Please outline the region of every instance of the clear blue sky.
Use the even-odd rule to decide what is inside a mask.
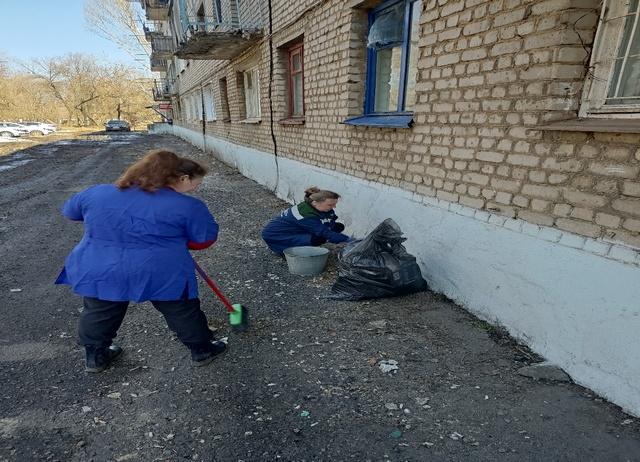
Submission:
[[[136,62],[133,57],[118,48],[116,44],[99,36],[90,30],[84,15],[84,0],[0,0],[2,9],[0,23],[0,52],[11,61],[14,58],[24,61],[34,58],[60,56],[72,53],[90,54],[108,62],[120,62],[148,69],[149,63],[143,56],[138,57],[142,62]]]

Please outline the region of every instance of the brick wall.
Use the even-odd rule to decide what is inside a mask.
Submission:
[[[597,19],[598,0],[424,0],[420,21],[421,31],[415,126],[410,129],[388,129],[346,126],[339,122],[362,111],[365,61],[366,10],[349,8],[344,0],[299,1],[274,0],[274,52],[273,109],[276,122],[285,117],[287,100],[282,45],[304,33],[305,98],[306,116],[305,125],[274,124],[279,154],[369,180],[400,187],[418,193],[587,236],[612,240],[640,247],[640,135],[605,133],[542,131],[540,125],[576,116]],[[182,93],[212,82],[219,120],[207,124],[207,133],[269,153],[273,151],[269,123],[269,47],[266,39],[232,62],[191,61],[178,78]],[[254,59],[260,62],[262,123],[242,124],[241,88],[235,75]],[[223,76],[227,79],[231,121],[221,121],[222,104],[218,83]],[[192,129],[201,130],[201,124],[194,124]]]

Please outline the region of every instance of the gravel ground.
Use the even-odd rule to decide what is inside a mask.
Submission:
[[[0,290],[3,295],[0,334],[0,461],[273,461],[397,461],[640,461],[640,426],[638,421],[578,385],[531,380],[515,372],[536,358],[528,350],[439,295],[427,292],[399,298],[362,302],[342,302],[324,299],[336,275],[334,256],[322,277],[306,278],[289,275],[285,262],[271,255],[258,236],[263,223],[287,205],[264,188],[177,138],[136,133],[117,135],[98,135],[40,145],[0,158]],[[83,369],[83,353],[74,341],[81,300],[65,287],[52,285],[65,257],[82,234],[81,225],[63,220],[57,210],[68,196],[94,183],[109,182],[147,149],[165,147],[210,164],[211,172],[196,195],[205,200],[222,227],[218,244],[195,256],[232,300],[251,309],[252,330],[237,336],[229,332],[222,306],[202,284],[203,306],[218,337],[229,336],[229,352],[205,368],[191,368],[188,352],[171,334],[160,315],[149,304],[132,304],[116,341],[126,349],[123,358],[103,374],[87,375]],[[398,361],[398,371],[383,373],[377,365],[388,359]]]

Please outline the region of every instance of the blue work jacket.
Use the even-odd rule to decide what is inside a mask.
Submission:
[[[177,192],[170,188],[162,188],[154,192],[146,192],[136,187],[121,190],[114,185],[103,184],[91,187],[71,197],[62,207],[62,214],[69,219],[84,222],[84,236],[66,259],[64,268],[57,279],[56,284],[69,284],[77,294],[109,301],[133,301],[138,302],[150,300],[167,301],[198,297],[194,263],[187,247],[188,242],[199,243],[217,240],[218,225],[204,203],[199,199]]]
[[[272,251],[281,255],[286,248],[297,246],[310,246],[312,236],[321,237],[332,243],[337,243],[349,240],[349,236],[335,231],[337,216],[333,210],[326,212],[319,211],[306,202],[302,202],[282,212],[268,223],[262,231],[262,237]]]

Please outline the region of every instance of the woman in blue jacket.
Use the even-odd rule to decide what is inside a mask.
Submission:
[[[304,201],[284,211],[268,223],[262,231],[262,237],[270,249],[277,254],[282,256],[284,249],[296,246],[318,246],[327,242],[336,243],[348,241],[350,237],[341,233],[345,228],[344,224],[335,222],[338,218],[333,209],[334,209],[340,197],[336,192],[321,190],[316,187],[310,187],[305,192]]]
[[[70,285],[77,294],[83,296],[84,308],[79,321],[79,343],[86,348],[86,371],[102,372],[123,350],[112,344],[130,302],[151,301],[154,307],[163,314],[168,325],[191,351],[193,365],[206,365],[227,348],[223,342],[214,342],[204,314],[200,308],[194,263],[188,250],[206,249],[217,240],[218,225],[203,202],[185,194],[197,189],[207,171],[200,164],[167,151],[149,152],[144,158],[130,166],[114,184],[102,184],[91,187],[71,197],[62,208],[63,215],[71,220],[84,222],[84,236],[68,257],[56,283]]]

